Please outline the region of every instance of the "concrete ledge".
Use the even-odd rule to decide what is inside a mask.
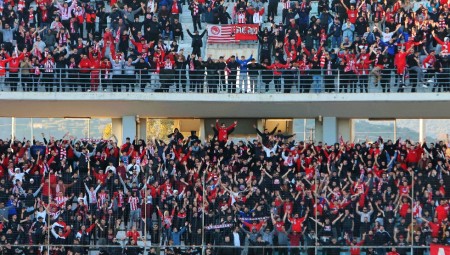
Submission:
[[[143,117],[194,118],[219,118],[232,116],[238,118],[315,118],[319,116],[331,116],[341,118],[449,118],[450,93],[399,93],[383,94],[379,93],[361,94],[209,94],[187,93],[109,93],[105,92],[97,93],[86,93],[72,92],[66,93],[24,92],[0,92],[0,117],[118,117],[136,115]]]

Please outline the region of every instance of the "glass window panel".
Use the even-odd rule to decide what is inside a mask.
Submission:
[[[79,138],[86,138],[88,135],[88,128],[89,128],[88,124],[89,120],[83,119],[74,119],[52,118],[33,118],[33,132],[36,137],[41,137],[41,133],[44,133],[46,137],[52,136],[56,138],[62,138],[68,131],[70,135]]]
[[[296,135],[295,140],[298,141],[307,141],[311,139],[315,139],[315,119],[297,119],[293,120],[293,131]]]
[[[395,121],[372,121],[365,119],[353,119],[354,129],[354,141],[358,142],[360,141],[364,141],[367,139],[371,142],[377,141],[380,135],[384,140],[392,139],[392,141],[395,137],[394,130]]]
[[[112,122],[111,118],[94,118],[96,119],[91,119],[89,122],[90,133],[90,137],[95,138],[100,138],[107,139],[111,137],[112,131]]]
[[[18,140],[22,140],[24,138],[31,140],[32,138],[31,125],[32,121],[31,118],[15,118],[15,130],[14,134],[15,136]]]
[[[446,119],[439,119],[441,120],[433,119],[426,119],[424,124],[425,128],[425,133],[428,141],[433,142],[436,140],[445,140],[447,139],[447,135],[450,134],[450,120]]]
[[[174,126],[174,120],[166,119],[148,119],[147,122],[147,130],[146,135],[147,133],[147,138],[151,138],[154,137],[157,139],[167,140],[167,135],[173,132]]]
[[[397,139],[401,137],[403,141],[407,139],[408,139],[415,142],[419,141],[419,127],[420,129],[419,119],[397,119]]]

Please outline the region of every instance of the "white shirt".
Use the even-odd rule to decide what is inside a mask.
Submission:
[[[34,218],[39,219],[37,218],[41,217],[43,218],[43,222],[46,222],[47,216],[47,214],[45,210],[41,212],[37,211],[36,213],[36,217]]]
[[[393,36],[394,32],[387,33],[383,32],[382,33],[382,41],[385,42],[389,42],[387,41],[391,40],[392,36]]]
[[[108,166],[105,171],[107,173],[110,169],[115,175],[116,173],[116,168],[113,166]]]

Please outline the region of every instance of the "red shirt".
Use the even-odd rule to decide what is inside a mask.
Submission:
[[[428,224],[429,224],[431,231],[431,235],[434,239],[435,236],[437,238],[439,235],[439,231],[440,225],[433,222],[429,222]]]
[[[137,241],[140,236],[139,232],[135,231],[128,231],[127,233],[127,237],[130,238],[132,238],[136,243]]]
[[[440,205],[436,207],[436,217],[438,218],[438,222],[441,223],[443,219],[447,218],[448,217],[448,213],[445,207],[446,206]]]
[[[349,21],[353,24],[355,24],[357,19],[357,15],[358,11],[356,9],[354,10],[349,9],[347,10],[347,14]]]
[[[81,69],[80,72],[85,73],[89,72],[90,70],[91,65],[91,61],[90,60],[86,58],[87,59],[82,59],[79,64],[79,68]]]
[[[304,222],[305,218],[306,217],[301,217],[303,218],[293,218],[289,219],[292,224],[292,231],[300,233],[302,232],[302,223]]]
[[[233,124],[226,128],[221,128],[223,127],[219,126],[218,122],[216,122],[216,127],[218,131],[218,138],[219,142],[227,142],[228,138],[228,135],[231,130],[235,127],[236,127],[236,124],[233,123]]]

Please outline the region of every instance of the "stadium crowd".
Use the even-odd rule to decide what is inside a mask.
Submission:
[[[276,91],[286,93],[295,88],[302,92],[368,92],[369,82],[380,86],[383,92],[394,90],[402,93],[408,85],[413,93],[420,85],[426,88],[432,86],[433,91],[447,91],[449,43],[448,36],[448,3],[444,1],[424,1],[417,9],[410,0],[365,1],[345,0],[319,0],[317,10],[312,10],[310,0],[292,1],[288,0],[250,1],[161,0],[88,1],[24,0],[0,2],[1,21],[0,90],[17,91],[19,82],[24,91],[42,90],[47,91],[97,91],[100,87],[105,90],[114,91],[131,90],[130,84],[139,86],[141,91],[167,92],[172,85],[179,91],[203,92],[204,85],[209,92],[267,92],[269,84],[274,84]],[[223,56],[218,59],[202,55],[203,39],[206,34],[206,24],[251,23],[260,24],[258,59],[247,56]],[[180,16],[184,10],[190,12],[194,31],[185,28],[188,24],[181,24]],[[187,36],[192,38],[192,51],[188,53],[178,45]],[[58,84],[62,80],[70,82],[72,86],[64,88]],[[282,12],[278,13],[278,4],[283,6]]]
[[[202,254],[202,244],[204,254],[222,255],[259,254],[316,254],[314,245],[327,246],[322,249],[324,255],[338,255],[345,249],[354,255],[363,251],[367,254],[407,255],[412,245],[424,248],[415,248],[412,254],[423,254],[430,243],[450,245],[449,212],[450,176],[448,160],[450,153],[447,142],[421,143],[400,139],[395,141],[379,139],[373,142],[345,142],[341,140],[334,144],[309,141],[295,141],[295,135],[282,134],[276,127],[272,130],[255,130],[258,138],[233,142],[228,138],[237,126],[237,121],[228,126],[218,121],[213,125],[214,135],[203,141],[194,132],[187,138],[176,129],[163,140],[126,139],[124,145],[117,144],[115,136],[106,140],[78,139],[67,134],[63,138],[46,137],[42,133],[42,140],[0,140],[0,254],[87,254],[88,250],[101,248],[102,254],[120,254],[135,255],[144,253],[143,245],[147,246],[146,254]],[[360,248],[361,244],[372,248]]]

